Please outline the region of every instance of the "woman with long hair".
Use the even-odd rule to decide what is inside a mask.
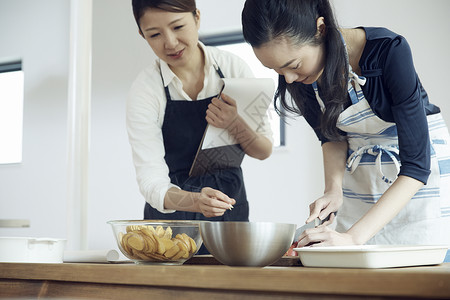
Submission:
[[[252,46],[256,56],[265,66],[279,72],[279,84],[276,97],[276,104],[288,111],[303,115],[315,132],[322,144],[324,166],[325,188],[323,196],[311,203],[307,223],[317,218],[322,219],[337,211],[335,230],[325,225],[307,230],[300,235],[298,246],[311,244],[315,246],[365,244],[433,244],[450,243],[450,169],[448,165],[450,154],[450,140],[447,128],[437,106],[431,104],[415,70],[410,48],[405,38],[385,28],[363,27],[345,29],[338,26],[329,0],[246,0],[242,15],[243,32],[246,40]]]

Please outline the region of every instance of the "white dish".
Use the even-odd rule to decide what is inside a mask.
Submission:
[[[443,245],[412,246],[406,245],[365,245],[361,246],[342,246],[320,247],[314,247],[294,248],[293,250],[297,252],[303,265],[307,267],[324,267],[347,268],[385,268],[440,264],[444,261],[448,247]]]
[[[119,252],[113,249],[106,250],[76,250],[64,251],[64,262],[79,263],[101,263],[118,262],[120,258]],[[129,260],[124,257],[124,259]]]
[[[44,238],[20,237],[0,237],[0,262],[32,263],[62,263],[65,244],[66,244],[66,240],[62,239]]]

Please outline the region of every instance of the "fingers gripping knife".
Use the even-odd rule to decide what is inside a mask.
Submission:
[[[294,243],[298,242],[298,239],[301,234],[307,229],[312,228],[314,228],[322,224],[330,219],[331,214],[329,214],[325,219],[321,220],[318,218],[315,219],[315,220],[308,223],[296,229],[295,235],[294,238]],[[337,213],[331,213],[335,215]]]
[[[313,221],[298,228],[296,230],[294,237],[294,239],[291,246],[288,250],[285,255],[288,256],[298,256],[297,252],[292,249],[297,248],[298,240],[299,236],[307,229],[312,228],[314,228],[322,224],[330,219],[331,214],[330,214],[323,220],[319,220],[321,219],[317,218]],[[332,214],[336,215],[336,211]],[[306,245],[309,246],[310,244]]]

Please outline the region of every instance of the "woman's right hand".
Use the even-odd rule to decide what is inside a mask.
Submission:
[[[198,206],[202,214],[206,217],[213,217],[222,216],[226,210],[231,210],[236,202],[234,199],[230,198],[225,194],[218,190],[213,189],[209,187],[206,187],[202,189],[198,198]]]
[[[310,215],[306,221],[307,224],[317,218],[324,220],[328,215],[332,214],[329,221],[325,222],[324,225],[327,225],[332,223],[334,219],[334,215],[332,213],[337,211],[343,202],[343,198],[342,193],[334,192],[328,192],[330,193],[325,193],[322,197],[316,200],[309,205],[310,211]]]

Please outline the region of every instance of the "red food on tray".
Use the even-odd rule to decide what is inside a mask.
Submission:
[[[299,243],[294,241],[288,250],[286,251],[285,256],[298,256],[298,253],[292,249],[297,248],[297,243]]]

